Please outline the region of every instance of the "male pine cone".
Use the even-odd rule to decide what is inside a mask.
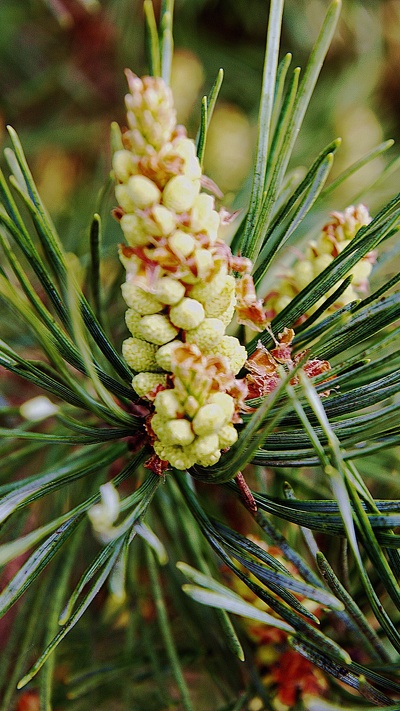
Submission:
[[[235,379],[247,359],[246,350],[237,339],[226,335],[226,329],[234,316],[236,301],[236,281],[232,274],[232,253],[218,235],[221,217],[215,208],[213,196],[202,191],[201,184],[202,173],[194,142],[187,137],[185,128],[177,125],[171,91],[161,78],[150,77],[139,78],[127,70],[130,93],[125,98],[128,128],[121,136],[121,146],[112,156],[118,206],[116,212],[127,243],[119,251],[126,273],[126,281],[122,286],[122,295],[127,305],[126,322],[132,336],[123,342],[123,357],[135,373],[131,384],[138,396],[154,403],[154,412],[150,424],[154,438],[153,446],[158,458],[181,470],[196,464],[209,467],[217,462],[223,449],[230,447],[238,439],[234,423],[240,421],[239,410],[246,393],[246,381]]]

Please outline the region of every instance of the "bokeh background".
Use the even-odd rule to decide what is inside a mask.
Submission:
[[[123,123],[124,67],[129,66],[139,74],[147,72],[142,0],[1,0],[0,7],[0,144],[7,144],[5,126],[8,122],[18,130],[42,195],[62,235],[65,246],[83,256],[87,250],[88,228],[94,210],[101,210],[106,221],[105,246],[119,239],[116,225],[108,217],[112,201],[105,187],[110,167],[109,126],[112,119]],[[221,65],[225,71],[225,78],[209,135],[205,169],[225,193],[225,204],[245,204],[247,176],[252,163],[269,2],[263,0],[176,0],[173,87],[180,120],[186,123],[192,136],[197,132],[201,95],[208,92]],[[335,163],[333,176],[385,138],[400,136],[400,0],[344,0],[341,20],[297,146],[295,164],[309,165],[319,150],[337,135],[344,141]],[[285,7],[282,54],[290,50],[294,56],[292,66],[305,65],[328,4],[327,0],[287,0]],[[335,194],[335,207],[342,208],[379,177],[387,157],[379,158],[345,184],[345,194]],[[367,197],[372,211],[394,192],[393,177],[378,185]],[[157,14],[159,0],[154,1]],[[241,197],[236,194],[243,185]]]

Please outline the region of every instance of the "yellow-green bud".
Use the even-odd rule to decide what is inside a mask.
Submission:
[[[189,418],[193,418],[199,408],[199,403],[197,399],[193,396],[189,395],[185,401],[184,403],[184,407],[185,411]]]
[[[163,204],[169,209],[177,213],[182,213],[191,209],[198,194],[200,189],[200,183],[198,180],[194,181],[182,175],[178,175],[171,178],[166,185],[163,192],[162,199]]]
[[[151,426],[154,433],[161,441],[165,441],[165,429],[168,419],[163,416],[159,413],[155,413],[152,417],[150,422]],[[157,395],[161,393],[157,393]],[[164,391],[159,391],[162,392]]]
[[[217,392],[212,394],[209,398],[209,403],[217,404],[221,408],[224,413],[224,424],[230,421],[234,413],[234,400],[231,396],[226,393],[221,392]]]
[[[204,305],[206,316],[219,318],[223,322],[226,327],[229,324],[233,317],[236,301],[236,296],[235,291],[236,285],[234,277],[230,276],[225,276],[225,285],[221,292],[214,298],[206,301]]]
[[[186,342],[193,343],[197,345],[201,351],[205,353],[219,344],[225,332],[225,327],[221,320],[214,318],[205,318],[201,324],[196,328],[187,331],[186,336]]]
[[[130,246],[143,246],[147,244],[149,240],[148,235],[143,230],[141,222],[137,215],[128,212],[127,214],[123,215],[120,221],[120,225],[124,233],[124,235]]]
[[[154,296],[135,284],[131,281],[122,284],[121,288],[123,297],[128,306],[143,315],[148,315],[157,313],[163,309],[164,305],[157,300]]]
[[[155,297],[162,303],[168,305],[173,305],[178,303],[183,297],[185,293],[185,286],[179,281],[170,277],[164,276],[159,279],[156,283],[154,291]]]
[[[353,285],[357,287],[357,285],[361,284],[367,280],[372,270],[372,265],[367,259],[362,259],[353,267],[349,273],[353,275]]]
[[[173,340],[162,346],[158,350],[156,354],[156,361],[161,368],[165,371],[170,372],[172,371],[172,355],[174,351],[177,346],[182,345],[182,341],[178,340]]]
[[[170,445],[164,444],[157,440],[156,440],[153,445],[155,453],[163,460],[167,461],[174,467],[180,470],[184,470],[192,467],[195,462],[195,458],[190,449],[191,445],[187,447],[182,447],[179,445]]]
[[[334,258],[328,254],[322,254],[316,258],[313,262],[314,270],[314,276],[319,275],[325,268],[331,264]]]
[[[156,411],[160,416],[166,419],[175,419],[184,414],[184,410],[176,394],[174,389],[166,389],[157,393],[154,403]]]
[[[170,312],[170,319],[174,325],[185,330],[196,328],[204,319],[204,308],[198,301],[192,298],[185,297],[176,305],[171,307]]]
[[[320,254],[326,253],[331,254],[333,249],[336,248],[340,251],[340,247],[341,243],[336,242],[336,246],[329,234],[323,232],[318,240],[318,243],[313,240],[311,240],[308,244],[306,252],[308,259],[312,258],[316,250]],[[345,244],[349,243],[345,240]]]
[[[313,280],[314,276],[314,267],[313,262],[306,259],[300,260],[294,265],[293,270],[293,274],[296,285],[296,287],[300,290],[304,288]]]
[[[186,233],[181,230],[176,230],[174,234],[169,237],[168,243],[171,250],[180,258],[184,258],[189,256],[194,250],[196,245],[196,241],[190,234]]]
[[[295,295],[294,291],[292,297],[288,296],[290,295],[285,295],[285,294],[277,297],[274,303],[274,310],[278,313],[279,313],[285,308],[289,305],[292,299]]]
[[[221,407],[217,404],[210,403],[200,407],[193,420],[193,429],[196,434],[200,436],[213,434],[219,431],[221,427],[225,424],[226,420],[225,414]]]
[[[213,465],[217,463],[221,457],[221,453],[220,449],[218,449],[213,452],[203,457],[198,458],[196,463],[204,467],[208,467]]]
[[[235,376],[243,366],[247,359],[247,352],[245,347],[241,345],[237,338],[230,336],[223,336],[223,337],[217,347],[212,349],[213,353],[224,356],[228,359],[230,368]]]
[[[155,203],[159,202],[161,196],[161,192],[155,183],[148,178],[142,175],[133,175],[129,180],[127,185],[130,197],[136,209],[142,209],[149,207]]]
[[[159,371],[160,369],[156,361],[155,356],[157,346],[137,338],[132,337],[125,340],[122,345],[122,353],[123,357],[131,368],[137,372],[150,371]]]
[[[165,442],[171,444],[185,446],[190,445],[193,441],[195,436],[192,430],[190,422],[186,419],[174,419],[168,421],[165,426]]]
[[[228,423],[219,430],[218,435],[219,445],[220,449],[226,449],[232,446],[236,442],[238,438],[238,434],[236,429],[232,423]]]
[[[132,386],[136,393],[141,397],[145,397],[159,385],[166,386],[166,375],[159,374],[155,373],[146,372],[142,372],[135,375],[132,381]]]
[[[152,315],[144,316],[141,321],[138,328],[141,337],[145,340],[158,345],[163,345],[174,339],[179,330],[172,325],[167,316],[159,314],[154,314]]]
[[[190,269],[180,277],[181,281],[186,285],[192,285],[199,281],[199,279]]]
[[[227,266],[224,262],[215,275],[208,281],[195,283],[191,291],[191,296],[202,303],[205,303],[217,297],[223,289],[225,285],[227,273]]]
[[[219,450],[218,441],[218,434],[210,434],[205,436],[196,437],[192,445],[190,445],[190,449],[196,461],[202,458],[207,457],[212,454],[217,452]]]
[[[137,169],[133,154],[127,150],[123,149],[115,152],[113,156],[112,163],[114,174],[116,179],[122,182],[127,182],[130,176],[135,174],[137,171]]]
[[[142,317],[135,309],[128,309],[125,314],[125,318],[126,324],[133,337],[139,338],[139,334],[138,327]]]

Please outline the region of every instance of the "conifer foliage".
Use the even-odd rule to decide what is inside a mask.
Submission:
[[[209,124],[222,80],[221,71],[204,102],[196,142],[177,121],[169,81],[172,53],[173,0],[163,0],[158,27],[151,0],[145,0],[150,75],[140,78],[127,69],[126,126],[112,126],[112,170],[121,244],[114,247],[113,262],[123,264],[122,299],[115,299],[114,282],[102,266],[101,217],[95,213],[90,232],[90,270],[81,281],[39,195],[16,132],[10,127],[9,176],[0,175],[0,289],[5,329],[0,351],[5,397],[1,407],[0,558],[0,609],[3,641],[0,665],[0,710],[183,709],[190,711],[399,708],[399,549],[400,502],[393,493],[392,474],[399,442],[399,276],[385,277],[383,254],[398,256],[396,237],[400,224],[400,194],[372,217],[364,203],[340,205],[330,215],[326,199],[359,168],[360,161],[327,184],[339,140],[334,140],[313,159],[301,180],[289,161],[338,19],[341,2],[331,2],[301,81],[297,68],[290,74],[290,55],[278,60],[284,0],[271,0],[254,172],[244,211],[230,215],[217,186],[202,171]],[[292,265],[278,265],[287,241],[299,242]],[[384,153],[389,141],[370,155]]]

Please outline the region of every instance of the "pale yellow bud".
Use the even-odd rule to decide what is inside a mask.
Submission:
[[[132,337],[125,340],[122,345],[122,355],[130,367],[137,372],[150,371],[159,371],[160,369],[156,361],[155,357],[157,346],[137,338]]]
[[[196,434],[200,436],[213,434],[219,431],[221,427],[225,424],[225,414],[221,407],[217,404],[210,403],[200,407],[193,420],[193,429]]]
[[[184,258],[189,256],[194,250],[196,245],[196,241],[190,234],[186,233],[181,230],[177,230],[169,239],[168,242],[169,246],[174,253],[180,258]]]
[[[198,279],[203,280],[209,275],[213,268],[214,263],[213,258],[211,252],[207,249],[201,248],[197,248],[194,253],[194,258],[197,270]]]
[[[125,321],[128,328],[132,335],[133,336],[138,338],[139,334],[138,327],[142,317],[136,310],[132,309],[128,309],[125,314]]]
[[[206,193],[200,193],[196,199],[191,214],[191,227],[194,232],[206,232],[208,235],[213,243],[217,237],[217,233],[220,223],[220,218],[218,213],[214,209],[214,198]]]
[[[184,166],[183,170],[185,176],[192,180],[196,180],[201,178],[201,167],[196,154],[196,148],[194,142],[188,138],[181,138],[174,142],[173,146],[174,150],[184,161]]]
[[[162,236],[166,236],[170,234],[175,228],[176,224],[176,220],[174,215],[172,212],[162,205],[156,205],[153,209],[153,217],[160,230]]]
[[[318,276],[323,270],[331,264],[334,258],[328,254],[323,254],[314,259],[313,263],[314,269],[314,276]]]
[[[314,241],[310,242],[309,244],[314,246],[318,254],[332,254],[332,251],[336,248],[340,249],[340,247],[336,240],[337,239],[333,240],[329,234],[323,232],[319,238],[317,243]],[[307,249],[307,255],[309,258],[312,253],[311,250]]]
[[[205,318],[203,322],[196,328],[187,331],[186,336],[186,342],[196,344],[201,351],[205,353],[218,345],[225,333],[225,327],[221,320],[214,318]]]
[[[144,231],[140,220],[135,214],[127,213],[121,217],[120,224],[125,237],[129,245],[134,246],[143,246],[149,243],[149,236]]]
[[[221,449],[226,449],[232,446],[236,442],[238,438],[238,434],[236,429],[233,424],[229,423],[221,428],[218,433],[219,447]]]
[[[352,284],[356,287],[366,281],[369,277],[372,270],[372,265],[367,259],[362,259],[353,267],[349,273],[353,275],[353,280]]]
[[[156,151],[160,150],[165,143],[169,141],[176,124],[176,116],[173,104],[172,94],[170,89],[160,77],[144,77],[140,79],[131,73],[127,76],[131,93],[125,97],[126,106],[128,110],[128,124],[133,130],[129,132],[129,136],[134,145],[136,150],[144,153],[149,151],[149,145]]]
[[[224,424],[231,420],[235,410],[234,400],[231,396],[226,393],[220,392],[216,392],[211,395],[208,402],[216,404],[223,410],[225,419]]]
[[[146,152],[147,145],[145,140],[143,136],[138,128],[134,128],[136,120],[132,112],[127,111],[127,119],[129,126],[133,127],[129,133],[129,137],[132,148],[134,152],[138,155],[142,154]]]
[[[123,297],[128,306],[143,315],[148,315],[157,313],[163,309],[164,305],[157,300],[154,296],[135,284],[131,281],[122,284],[121,288]]]
[[[182,345],[182,341],[178,340],[174,340],[167,343],[159,348],[156,354],[156,361],[161,368],[165,371],[170,372],[172,371],[172,359],[173,353],[176,347]]]
[[[174,339],[178,332],[178,329],[173,326],[167,316],[159,314],[154,314],[152,315],[144,316],[141,321],[138,328],[140,334],[143,339],[147,341],[161,346]]]
[[[135,204],[132,199],[129,191],[127,185],[123,184],[120,184],[115,186],[115,192],[116,198],[118,203],[126,213],[133,213],[136,208]]]
[[[197,156],[193,156],[186,159],[184,167],[184,175],[191,180],[199,180],[202,174],[201,167]]]
[[[215,298],[220,294],[224,287],[226,282],[227,271],[228,271],[226,263],[223,263],[213,277],[208,281],[196,283],[191,290],[191,296],[202,303],[206,303]]]
[[[130,176],[135,174],[137,171],[136,163],[133,155],[130,151],[122,149],[115,152],[112,159],[112,165],[114,173],[116,179],[122,182],[127,182]]]
[[[159,279],[155,285],[154,294],[161,303],[168,305],[173,305],[178,303],[183,297],[185,293],[185,286],[179,281],[168,276],[164,276]]]
[[[174,152],[186,161],[192,158],[196,158],[196,148],[195,144],[193,140],[187,137],[181,137],[174,140],[173,145]]]
[[[155,373],[146,372],[142,372],[135,375],[132,381],[132,386],[136,393],[141,397],[145,397],[151,392],[159,385],[166,386],[166,375],[159,374]]]
[[[122,264],[128,273],[132,275],[136,275],[141,267],[141,260],[137,256],[133,254],[129,256],[125,256],[123,249],[119,248],[119,258]]]
[[[182,282],[188,286],[192,285],[199,281],[200,284],[198,277],[194,275],[193,271],[188,270],[188,272],[180,277]]]
[[[187,447],[182,447],[179,445],[170,445],[164,444],[157,440],[156,440],[153,445],[155,453],[163,460],[169,462],[174,467],[179,470],[186,470],[193,466],[196,460],[190,448],[191,444]]]
[[[345,249],[351,242],[351,240],[344,240],[338,243],[337,242],[336,248],[339,253]]]
[[[191,298],[185,297],[176,305],[171,307],[170,312],[170,319],[174,325],[185,330],[193,329],[200,325],[204,318],[204,307],[196,300]]]
[[[165,441],[169,444],[185,446],[190,445],[193,441],[195,436],[190,423],[187,419],[174,419],[168,421],[165,426]]]
[[[171,178],[166,185],[163,192],[162,199],[163,204],[169,209],[179,214],[187,211],[191,209],[198,194],[200,189],[200,182],[191,180],[185,176],[179,175]]]
[[[154,403],[157,413],[162,417],[166,419],[175,419],[184,414],[183,408],[178,398],[174,389],[166,389],[157,393]]]
[[[293,277],[292,273],[290,270],[287,280],[283,279],[280,281],[278,290],[280,295],[289,296],[291,300],[297,293],[296,289],[290,281]]]
[[[228,359],[230,368],[235,376],[240,371],[247,359],[247,352],[245,347],[241,345],[237,338],[230,336],[224,336],[217,346],[211,349],[211,352],[220,355],[224,356]]]
[[[291,301],[293,297],[294,299],[295,294],[293,292],[293,296],[291,297],[287,295],[278,296],[275,300],[274,303],[274,310],[278,313],[280,313]]]
[[[314,266],[312,262],[308,260],[300,260],[293,266],[293,273],[296,286],[300,291],[307,286],[314,278]]]
[[[161,192],[155,183],[148,178],[142,175],[134,175],[129,180],[127,186],[131,200],[134,205],[135,209],[142,209],[149,207],[155,203],[159,202],[161,196]]]

